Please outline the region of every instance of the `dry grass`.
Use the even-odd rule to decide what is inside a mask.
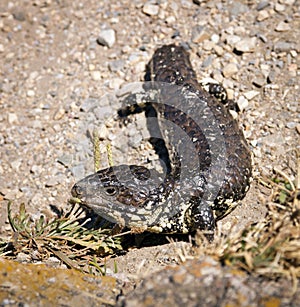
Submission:
[[[268,209],[267,214],[264,220],[251,225],[238,232],[234,230],[229,234],[221,236],[210,245],[201,243],[198,250],[200,254],[209,254],[225,264],[241,268],[251,273],[255,273],[269,278],[286,277],[290,278],[293,282],[293,291],[296,291],[298,280],[300,277],[300,175],[300,166],[299,155],[297,154],[298,167],[295,181],[291,180],[284,172],[274,169],[274,178],[264,178],[258,179],[259,183],[270,189],[270,198],[265,202]],[[201,236],[197,239],[203,240]]]
[[[44,261],[54,255],[69,267],[85,272],[101,275],[105,274],[105,264],[102,257],[116,252],[122,250],[120,236],[111,236],[111,229],[104,226],[102,229],[97,227],[93,229],[93,225],[86,226],[91,220],[84,218],[85,214],[83,210],[76,205],[72,206],[71,210],[61,217],[49,220],[42,216],[37,220],[33,221],[27,212],[23,203],[20,206],[18,214],[12,216],[10,204],[8,206],[8,217],[13,233],[11,240],[7,241],[0,241],[0,255],[10,259],[16,259],[20,253],[24,253],[31,262]],[[97,258],[101,262],[99,265]]]

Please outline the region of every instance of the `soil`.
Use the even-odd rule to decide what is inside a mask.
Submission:
[[[253,154],[254,166],[254,180],[250,190],[236,210],[218,223],[218,233],[228,233],[235,227],[241,229],[264,218],[271,191],[260,184],[262,177],[272,177],[274,169],[284,172],[294,181],[297,172],[295,149],[299,149],[300,123],[299,103],[300,97],[300,42],[300,10],[299,1],[288,0],[268,1],[155,1],[86,1],[21,0],[13,1],[2,0],[0,6],[0,183],[0,237],[9,238],[12,234],[7,218],[7,203],[11,199],[13,211],[17,211],[20,204],[25,202],[27,210],[34,220],[40,216],[55,217],[54,207],[67,211],[71,187],[79,179],[93,171],[92,146],[90,136],[94,128],[98,126],[103,142],[101,152],[105,154],[105,143],[111,142],[115,164],[130,163],[143,165],[156,164],[157,157],[147,141],[147,132],[143,114],[134,115],[128,126],[121,125],[113,120],[118,105],[113,96],[126,84],[143,81],[145,66],[156,49],[165,44],[173,43],[182,44],[189,50],[193,66],[199,79],[212,77],[223,84],[231,98],[237,101],[241,111],[237,116]],[[126,295],[144,278],[152,283],[162,269],[170,276],[182,276],[165,266],[177,263],[179,271],[188,267],[181,264],[182,260],[193,258],[190,243],[179,242],[170,244],[133,249],[125,255],[108,261],[108,267],[112,267],[115,260],[118,264],[118,275],[113,276],[120,282],[116,287],[120,291],[102,304],[113,304],[122,288],[122,304],[126,306]],[[278,290],[285,282],[275,285],[266,296],[277,306],[296,306],[296,296],[280,301],[284,294]],[[265,299],[254,292],[243,293],[246,302],[259,305]],[[142,301],[140,291],[132,292],[127,306],[138,306]],[[206,302],[205,306],[220,306],[235,300],[223,288],[226,293],[223,301]],[[111,29],[108,40],[108,46],[103,46],[103,33],[104,29]],[[185,299],[197,307],[198,296]],[[180,294],[176,301],[162,301],[177,305],[180,300]],[[178,280],[178,287],[172,288],[173,294],[181,288]],[[150,301],[144,300],[142,304],[152,306]],[[206,259],[208,266],[217,266]],[[242,281],[251,288],[251,281]],[[69,306],[66,298],[61,304]],[[200,266],[196,259],[192,265]],[[102,167],[108,165],[104,158]],[[242,306],[241,302],[235,301],[237,305]],[[15,297],[15,302],[23,301]],[[158,291],[151,294],[154,298]]]

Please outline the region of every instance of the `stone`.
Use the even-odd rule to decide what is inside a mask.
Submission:
[[[114,30],[112,29],[103,29],[100,33],[97,39],[97,43],[103,46],[108,46],[106,47],[111,48],[114,44],[116,40],[116,35]]]
[[[80,164],[73,166],[70,170],[75,179],[78,179],[76,180],[83,178],[85,174],[85,169],[83,164]]]
[[[267,82],[270,83],[274,83],[274,82],[276,79],[276,72],[273,70],[271,70],[267,77]]]
[[[8,113],[8,120],[9,124],[18,123],[18,118],[17,114],[13,113]]]
[[[293,129],[297,127],[297,123],[295,122],[288,122],[287,121],[286,126],[288,129]]]
[[[283,21],[280,21],[282,22],[278,22],[280,23],[276,26],[275,31],[279,32],[283,32],[291,30],[291,28],[289,24]]]
[[[15,20],[20,21],[25,21],[26,19],[26,17],[25,12],[20,10],[21,11],[17,11],[13,13],[13,16]]]
[[[20,159],[18,159],[10,162],[11,166],[11,168],[15,171],[19,171],[20,166],[22,165],[22,160]]]
[[[249,103],[247,99],[243,96],[240,96],[238,100],[237,101],[238,106],[241,111],[245,110],[248,107]]]
[[[176,18],[172,15],[173,16],[168,16],[166,19],[166,23],[170,25],[170,24],[174,24],[176,22]]]
[[[116,60],[109,62],[108,66],[111,72],[116,72],[122,70],[124,66],[124,60]]]
[[[96,70],[94,70],[90,72],[91,77],[94,81],[98,81],[101,80],[101,72]]]
[[[64,117],[62,116],[64,116],[66,112],[64,108],[60,106],[61,107],[58,107],[53,116],[54,121],[55,120],[59,120],[60,119]]]
[[[257,19],[256,17],[257,21],[260,21],[258,22],[268,19],[270,16],[268,12],[269,11],[263,10],[261,11],[259,11],[257,15]]]
[[[292,5],[295,3],[295,0],[279,0],[280,5],[281,4]]]
[[[276,12],[284,12],[285,10],[285,5],[278,3],[276,3],[274,9]]]
[[[241,2],[237,1],[232,1],[230,5],[228,7],[230,16],[237,16],[246,13],[248,10],[249,12],[249,7],[245,4]]]
[[[68,167],[72,164],[73,160],[73,155],[71,154],[65,154],[57,158],[57,162],[58,162],[66,167]]]
[[[61,184],[63,181],[63,177],[61,176],[54,176],[50,178],[49,178],[45,184],[45,187],[51,187]]]
[[[296,50],[291,50],[290,53],[293,58],[296,58],[298,54]]]
[[[215,45],[214,48],[215,53],[219,56],[222,56],[224,54],[224,50],[221,46],[217,45]]]
[[[252,83],[256,86],[260,88],[261,86],[262,88],[265,84],[265,79],[261,77],[257,77]]]
[[[28,90],[27,93],[27,97],[34,97],[35,95],[35,91],[33,90]]]
[[[124,82],[124,80],[120,78],[114,78],[110,80],[109,83],[109,88],[116,90],[118,90]]]
[[[237,42],[234,46],[234,48],[239,52],[243,52],[241,53],[248,52],[252,52],[254,51],[256,47],[257,39],[256,37],[253,37],[249,38],[245,38]]]
[[[206,30],[205,26],[198,26],[200,25],[193,27],[191,37],[192,42],[196,43],[200,43],[206,39],[209,39],[210,37],[210,36]]]
[[[251,90],[252,91],[245,92],[244,95],[245,96],[247,100],[251,100],[255,97],[261,93],[259,91]]]
[[[277,41],[274,45],[273,49],[274,49],[275,52],[288,52],[292,49],[294,48],[294,44],[292,43],[291,43],[284,41]]]
[[[211,37],[211,41],[216,44],[219,42],[220,38],[221,37],[217,34],[213,34]]]
[[[237,73],[238,71],[238,69],[237,64],[233,63],[230,63],[228,64],[224,67],[222,72],[224,77],[227,78],[228,78]]]
[[[241,39],[240,37],[236,35],[230,34],[231,35],[226,35],[225,37],[225,41],[227,45],[231,46],[233,49],[234,47]]]
[[[92,109],[96,107],[98,105],[99,101],[98,99],[94,98],[90,97],[92,98],[87,98],[82,104],[80,108],[80,110],[84,112],[88,112]]]
[[[143,7],[142,12],[143,10],[143,13],[147,15],[152,16],[158,15],[159,11],[159,6],[155,4],[153,4],[149,2],[147,2]]]
[[[268,6],[269,6],[269,2],[264,0],[263,0],[259,2],[256,8],[259,12],[260,11],[262,10]]]

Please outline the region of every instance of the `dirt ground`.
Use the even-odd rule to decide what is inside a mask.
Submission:
[[[177,1],[82,1],[78,2],[63,0],[10,1],[2,0],[0,6],[0,224],[0,237],[5,238],[12,234],[7,218],[7,203],[11,199],[14,212],[23,201],[34,219],[43,214],[50,218],[55,216],[51,206],[67,210],[71,186],[93,170],[92,147],[89,136],[94,127],[106,127],[101,131],[104,142],[108,141],[112,144],[114,164],[127,163],[150,165],[156,158],[154,152],[145,140],[145,122],[142,114],[134,117],[132,123],[125,127],[108,121],[114,116],[117,105],[112,97],[123,85],[143,80],[146,65],[156,48],[170,43],[182,44],[189,49],[193,66],[199,78],[212,77],[223,84],[231,98],[236,100],[241,110],[238,119],[254,156],[254,180],[250,190],[245,198],[234,212],[218,223],[219,233],[232,231],[233,225],[242,228],[265,217],[266,203],[270,198],[270,191],[258,183],[263,176],[271,177],[275,168],[286,173],[294,181],[296,173],[296,160],[295,149],[299,149],[300,123],[299,101],[300,97],[300,55],[300,12],[299,1],[288,0],[268,1],[198,1],[185,0]],[[181,262],[172,245],[162,245],[133,251],[112,261],[117,261],[122,280],[141,271],[147,276],[155,276],[156,272],[167,265]],[[188,254],[191,246],[178,247]],[[103,168],[108,164],[103,160]]]

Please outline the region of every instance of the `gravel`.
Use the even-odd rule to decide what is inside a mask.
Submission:
[[[299,88],[300,18],[298,2],[291,0],[279,0],[252,2],[188,1],[106,1],[84,0],[80,2],[42,1],[38,0],[31,3],[21,0],[13,1],[3,0],[1,4],[0,33],[0,177],[0,233],[2,237],[9,236],[6,207],[8,200],[13,200],[13,212],[23,201],[31,214],[46,214],[49,219],[55,215],[49,208],[51,204],[68,211],[67,200],[70,196],[70,190],[75,181],[94,171],[91,138],[92,129],[97,128],[102,138],[100,149],[102,166],[107,167],[106,144],[112,142],[114,164],[130,163],[154,166],[157,158],[147,141],[147,133],[142,126],[143,113],[132,116],[130,125],[126,126],[114,120],[117,110],[121,105],[115,94],[118,89],[123,90],[124,85],[143,80],[145,66],[158,46],[171,43],[182,44],[191,54],[191,60],[199,79],[211,77],[224,84],[230,97],[237,101],[242,111],[237,117],[254,152],[254,172],[258,177],[262,172],[271,177],[273,166],[278,167],[289,175],[295,172],[290,169],[291,161],[295,164],[295,155],[292,149],[299,148],[300,123],[299,112],[300,92]],[[219,223],[220,230],[238,220],[241,227],[263,218],[265,211],[261,187],[255,182],[242,204],[230,215]]]

